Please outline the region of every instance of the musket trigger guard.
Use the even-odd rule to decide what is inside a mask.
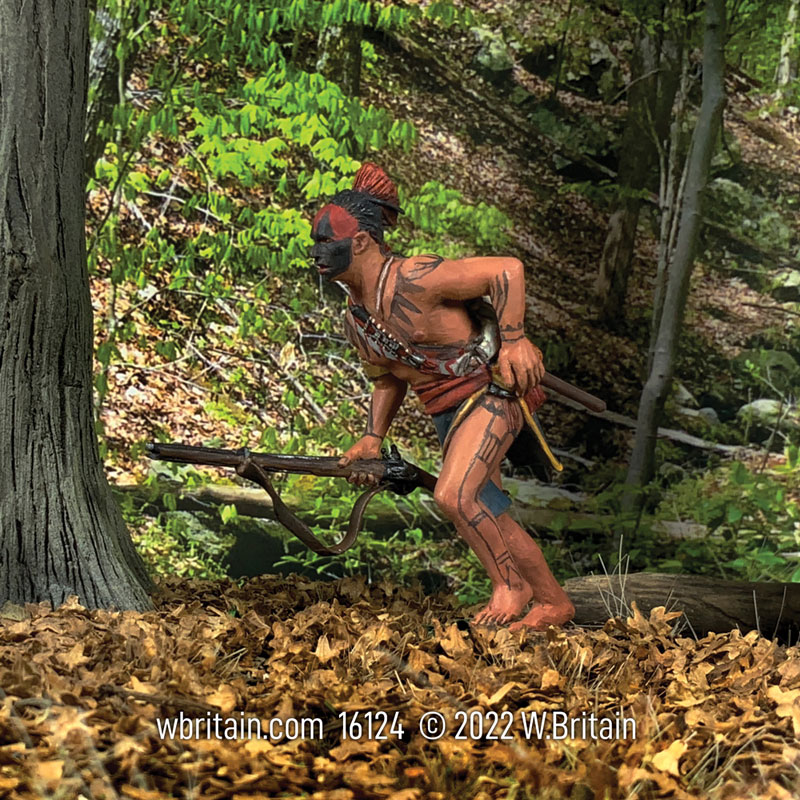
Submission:
[[[250,459],[251,452],[247,447],[243,447],[237,452],[241,457],[241,462],[235,467],[237,474],[248,479],[247,472],[252,471],[252,467],[256,467]],[[253,480],[255,479],[249,478],[249,479]]]

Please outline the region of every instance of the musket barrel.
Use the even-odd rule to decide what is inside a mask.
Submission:
[[[299,474],[310,474],[327,477],[348,477],[354,470],[354,464],[358,466],[356,472],[376,474],[381,479],[385,471],[385,463],[379,459],[362,460],[345,467],[338,467],[339,457],[322,457],[298,456],[283,454],[266,454],[249,452],[243,449],[233,450],[168,443],[156,443],[152,442],[147,444],[147,453],[150,458],[178,463],[225,467],[238,467],[246,456],[265,471],[286,471]]]
[[[314,552],[329,555],[339,555],[353,544],[361,527],[364,513],[371,498],[378,492],[387,487],[400,494],[406,494],[420,485],[434,491],[436,480],[434,476],[404,461],[394,445],[388,452],[384,451],[384,458],[359,460],[344,467],[339,466],[339,457],[296,456],[284,454],[251,453],[248,449],[233,450],[169,443],[150,442],[146,447],[148,456],[154,459],[189,464],[236,468],[239,475],[260,485],[270,496],[276,518]],[[346,534],[336,545],[328,545],[318,539],[308,525],[294,515],[281,499],[267,473],[279,471],[335,477],[349,477],[353,475],[370,475],[374,478],[367,482],[373,484],[355,501]]]

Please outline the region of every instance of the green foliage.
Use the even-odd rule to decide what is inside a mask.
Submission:
[[[723,178],[717,178],[709,184],[706,212],[711,219],[752,241],[769,252],[787,251],[791,242],[792,234],[791,228],[777,209],[773,198],[769,200],[751,192],[740,184]]]
[[[780,52],[781,39],[786,21],[788,6],[786,2],[765,3],[758,0],[730,0],[729,4],[728,34],[729,40],[726,46],[727,59],[768,88],[774,85],[775,78]],[[795,53],[798,45],[795,41]]]
[[[555,374],[565,370],[572,360],[572,348],[569,341],[563,341],[553,338],[549,338],[544,346],[544,361],[550,371]]]
[[[499,210],[482,202],[475,206],[468,205],[459,191],[447,188],[441,182],[433,180],[424,184],[416,195],[409,197],[401,196],[401,203],[407,218],[415,227],[412,237],[402,231],[392,234],[389,240],[393,245],[397,243],[407,250],[431,250],[451,258],[459,257],[471,252],[502,249],[508,242],[508,231],[511,225],[510,219]]]
[[[285,554],[275,565],[332,578],[361,574],[374,581],[381,576],[390,576],[396,582],[410,585],[424,577],[425,573],[437,574],[447,564],[447,587],[465,603],[475,603],[487,599],[489,592],[489,583],[484,569],[463,541],[453,535],[449,525],[420,527],[424,491],[418,490],[402,498],[389,492],[380,493],[370,504],[364,527],[353,547],[341,556],[323,556],[301,547]],[[302,499],[301,517],[315,524],[314,529],[328,544],[340,539],[345,529],[355,500],[363,490],[352,487],[342,481],[329,481],[302,476],[290,476],[284,488],[286,494]],[[376,529],[376,519],[392,520],[391,529]]]
[[[660,568],[692,573],[708,572],[745,580],[772,580],[800,582],[800,508],[797,500],[800,478],[797,446],[790,446],[786,452],[786,464],[771,471],[754,472],[739,462],[711,473],[688,478],[673,488],[662,504],[661,511],[673,518],[689,519],[707,526],[709,532],[706,538],[680,541],[674,544],[675,555],[658,563]]]
[[[653,484],[643,488],[650,511],[633,515],[622,512],[622,501],[627,490],[622,473],[606,472],[606,487],[589,499],[581,510],[590,514],[577,520],[565,512],[551,523],[547,559],[559,579],[615,567],[622,558],[628,571],[648,571],[711,575],[731,580],[800,582],[800,450],[796,444],[785,448],[785,462],[769,469],[755,469],[737,461],[695,475],[682,470],[682,479],[667,488]],[[699,536],[695,526],[702,525],[707,531]]]
[[[560,185],[558,189],[559,194],[575,193],[585,197],[593,203],[601,207],[608,206],[617,198],[623,197],[627,193],[616,184],[608,180],[595,181],[587,180],[588,181],[568,182]],[[642,190],[639,194],[647,195],[646,191]]]
[[[530,115],[531,120],[537,129],[557,143],[562,151],[597,155],[605,152],[609,145],[608,132],[597,122],[587,117],[581,117],[575,120],[566,119],[545,106],[538,106]]]
[[[752,377],[754,382],[770,394],[779,398],[788,398],[800,383],[800,365],[790,353],[785,351],[759,348],[761,349],[742,351],[734,361],[733,368],[746,372]]]
[[[175,510],[175,496],[165,494],[164,499],[167,510],[159,513],[154,517],[146,516],[142,510],[135,508],[129,497],[122,505],[124,518],[132,534],[133,541],[151,573],[158,576],[175,575],[197,579],[217,579],[225,577],[224,560],[235,539],[230,533],[221,533],[203,524],[196,515]]]

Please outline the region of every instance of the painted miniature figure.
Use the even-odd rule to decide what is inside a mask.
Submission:
[[[493,584],[490,601],[472,618],[475,624],[503,624],[519,618],[532,600],[535,605],[510,628],[540,629],[570,621],[574,607],[552,574],[537,544],[507,513],[511,502],[501,488],[500,463],[526,423],[533,426],[539,442],[547,448],[532,414],[545,400],[539,383],[545,373],[541,353],[524,335],[525,288],[523,264],[515,258],[479,257],[449,260],[436,255],[395,256],[384,242],[384,231],[396,224],[400,210],[396,187],[380,167],[366,162],[355,176],[353,189],[340,192],[314,217],[312,257],[321,276],[342,286],[349,298],[344,326],[349,340],[356,348],[374,385],[366,429],[362,438],[341,457],[340,465],[379,457],[382,441],[410,386],[431,415],[443,447],[443,466],[433,494],[436,502],[485,567]],[[349,480],[368,485],[375,478],[358,472]]]

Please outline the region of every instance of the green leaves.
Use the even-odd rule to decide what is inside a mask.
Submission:
[[[238,517],[238,513],[235,505],[231,504],[220,505],[220,517],[223,523],[226,524],[231,521],[235,521]]]
[[[664,504],[664,511],[674,518],[692,519],[709,527],[706,539],[676,543],[675,550],[685,572],[712,568],[728,577],[750,580],[800,580],[800,569],[796,568],[796,555],[800,548],[800,510],[796,498],[800,480],[795,452],[795,460],[792,466],[791,453],[787,453],[787,464],[773,472],[754,472],[741,462],[734,462],[729,468],[699,477],[690,477],[672,489]]]
[[[433,250],[447,256],[455,257],[478,248],[502,248],[508,240],[507,231],[511,224],[509,218],[499,210],[482,202],[473,206],[467,204],[459,191],[448,188],[438,181],[430,181],[422,186],[418,194],[408,199],[401,196],[401,203],[407,216],[418,229],[426,235],[425,240],[429,245],[433,240]],[[408,246],[417,249],[423,242],[411,239]]]
[[[211,113],[197,108],[190,113],[195,124],[189,135],[200,139],[195,148],[197,155],[205,157],[205,166],[216,179],[233,178],[246,187],[273,183],[277,194],[286,192],[289,155],[307,153],[307,160],[319,165],[309,172],[301,169],[297,174],[297,186],[308,200],[332,194],[342,188],[345,177],[354,174],[360,164],[355,155],[386,146],[410,147],[416,136],[413,126],[407,121],[394,122],[384,110],[361,106],[357,100],[347,97],[337,85],[316,74],[292,72],[291,78],[284,67],[273,65],[261,77],[247,81],[241,89],[246,102],[241,107],[229,108],[218,105]]]

